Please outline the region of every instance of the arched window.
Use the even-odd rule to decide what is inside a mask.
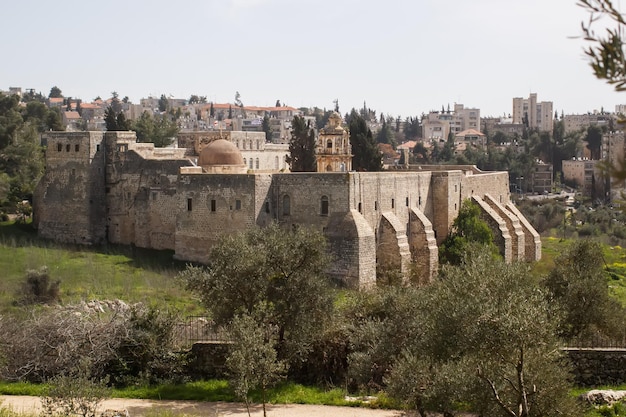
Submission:
[[[243,161],[244,165],[247,165],[247,159],[245,158],[243,158]]]
[[[285,195],[283,196],[282,207],[282,214],[285,216],[289,216],[290,214],[290,199],[289,195]]]
[[[252,169],[253,169],[254,163],[254,159],[252,158],[250,158],[249,163],[249,168]]]
[[[333,145],[333,143],[331,139],[328,139],[326,147],[328,148],[326,149],[332,149]]]
[[[275,169],[278,170],[279,168],[279,158],[277,155],[275,158]]]
[[[328,216],[329,212],[329,200],[327,196],[322,196],[320,202],[320,215],[323,216]]]
[[[258,171],[260,164],[259,158],[256,158],[255,163],[256,168]]]

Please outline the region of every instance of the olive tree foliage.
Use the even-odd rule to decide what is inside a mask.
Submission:
[[[245,402],[248,413],[250,417],[250,401],[249,394],[251,390],[260,389],[262,397],[263,415],[266,416],[266,401],[267,390],[286,375],[287,365],[285,361],[278,359],[276,344],[278,340],[278,329],[275,325],[267,323],[265,319],[267,309],[267,305],[260,305],[254,313],[237,315],[228,326],[229,338],[234,341],[226,361],[226,367],[229,373],[230,384],[236,396]]]
[[[198,295],[217,325],[226,325],[239,314],[251,314],[262,305],[268,305],[265,322],[276,327],[278,332],[278,350],[280,359],[299,357],[308,350],[316,335],[322,330],[327,317],[333,313],[333,284],[325,273],[328,261],[326,240],[321,233],[306,228],[282,229],[275,223],[265,228],[256,228],[241,233],[223,236],[210,252],[211,261],[208,267],[189,266],[180,275],[186,287]]]
[[[356,358],[366,365],[365,356],[374,358],[369,366],[360,366],[359,372],[369,369],[382,373],[384,384],[389,394],[425,416],[427,412],[440,412],[451,416],[459,404],[464,404],[479,415],[523,417],[553,415],[578,415],[576,403],[568,396],[569,380],[568,368],[559,349],[560,342],[555,336],[559,319],[547,299],[545,292],[529,274],[525,264],[506,265],[501,259],[494,259],[489,249],[479,245],[470,245],[460,265],[442,267],[439,281],[419,290],[401,289],[387,295],[388,300],[376,304],[357,326],[362,336],[352,346],[363,358],[354,353],[350,356],[352,366]],[[379,359],[368,352],[378,353]]]
[[[602,336],[608,339],[615,338],[622,340],[626,315],[620,304],[609,296],[608,275],[605,271],[605,264],[602,249],[599,243],[588,240],[580,240],[573,243],[569,248],[556,259],[554,268],[544,280],[544,284],[549,291],[550,301],[561,307],[563,319],[558,332],[567,339],[584,338],[595,336]]]
[[[626,19],[612,0],[579,0],[578,4],[588,12],[590,18],[585,22],[581,22],[583,38],[589,45],[583,50],[589,59],[589,63],[595,76],[613,86],[616,91],[626,91],[626,48],[625,37]],[[605,168],[613,178],[622,183],[626,180],[626,160],[622,160],[615,164],[606,164]],[[611,24],[602,26],[605,31],[600,34],[596,33],[593,28],[597,21],[603,18],[607,18]],[[622,114],[622,123],[625,121]]]

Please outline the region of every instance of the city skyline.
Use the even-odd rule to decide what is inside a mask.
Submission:
[[[415,116],[459,103],[481,110],[481,116],[501,116],[512,112],[512,99],[536,93],[541,101],[553,101],[555,112],[569,114],[603,109],[613,112],[615,105],[626,103],[626,93],[616,93],[611,86],[595,78],[584,56],[580,22],[589,18],[575,0],[527,1],[480,0],[472,2],[453,0],[447,2],[396,0],[383,3],[351,0],[321,1],[253,0],[207,1],[187,0],[175,3],[162,0],[124,2],[114,0],[102,5],[73,1],[56,3],[35,0],[8,3],[0,33],[7,41],[0,48],[7,64],[0,68],[2,87],[32,88],[47,95],[51,87],[57,85],[65,95],[91,102],[97,95],[107,99],[113,90],[137,103],[143,97],[162,95],[186,98],[195,93],[217,103],[233,102],[237,90],[244,105],[273,106],[277,99],[288,106],[332,108],[337,98],[342,114],[363,105],[392,116]]]

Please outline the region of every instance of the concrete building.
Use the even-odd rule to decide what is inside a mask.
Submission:
[[[422,122],[422,132],[423,138],[433,140],[447,140],[451,132],[454,135],[466,130],[472,129],[480,131],[480,110],[475,108],[464,108],[464,104],[455,104],[452,112],[448,107],[448,110],[436,111],[432,111],[423,117]]]
[[[238,232],[276,222],[286,228],[301,226],[318,230],[326,236],[334,261],[329,273],[350,288],[366,288],[376,284],[376,268],[390,268],[398,271],[408,280],[431,281],[438,269],[438,245],[445,239],[464,199],[471,199],[481,207],[481,215],[491,228],[495,241],[506,261],[520,260],[535,261],[541,257],[541,242],[537,233],[510,201],[508,172],[482,172],[472,166],[417,166],[386,172],[358,172],[337,170],[333,164],[346,164],[347,159],[335,161],[335,157],[349,158],[350,147],[340,144],[348,133],[331,120],[320,143],[321,147],[334,151],[320,157],[322,170],[330,164],[333,172],[303,173],[260,173],[248,170],[243,162],[245,152],[231,138],[194,138],[193,149],[157,149],[148,143],[136,143],[134,132],[46,132],[46,171],[34,194],[34,222],[40,236],[63,242],[94,244],[108,242],[148,248],[174,250],[176,258],[207,263],[210,250],[221,235]],[[254,139],[245,138],[248,147]]]
[[[536,128],[540,131],[552,132],[553,128],[553,122],[554,116],[553,103],[547,101],[541,102],[537,102],[537,93],[531,93],[527,99],[521,98],[522,97],[513,98],[513,111],[512,120],[513,124],[523,124],[526,119],[528,127],[532,129]]]

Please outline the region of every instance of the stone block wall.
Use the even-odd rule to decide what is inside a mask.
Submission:
[[[587,386],[618,385],[626,383],[626,349],[602,349],[566,348],[565,352],[573,368],[576,385]]]
[[[510,263],[513,259],[513,251],[511,234],[506,222],[501,216],[480,197],[476,195],[474,195],[471,200],[478,204],[481,210],[481,219],[485,221],[492,231],[494,244],[499,248],[500,254],[504,257],[505,262]]]
[[[256,225],[257,212],[259,203],[255,191],[255,176],[244,174],[223,175],[219,174],[182,174],[177,184],[177,194],[179,198],[175,237],[175,257],[179,259],[203,262],[208,262],[210,249],[223,234],[248,230]]]
[[[105,241],[105,217],[104,179],[105,166],[104,151],[101,147],[104,135],[100,132],[47,132],[42,140],[47,143],[46,154],[46,170],[34,193],[34,224],[42,237],[56,240],[60,242],[88,244],[101,243]]]

